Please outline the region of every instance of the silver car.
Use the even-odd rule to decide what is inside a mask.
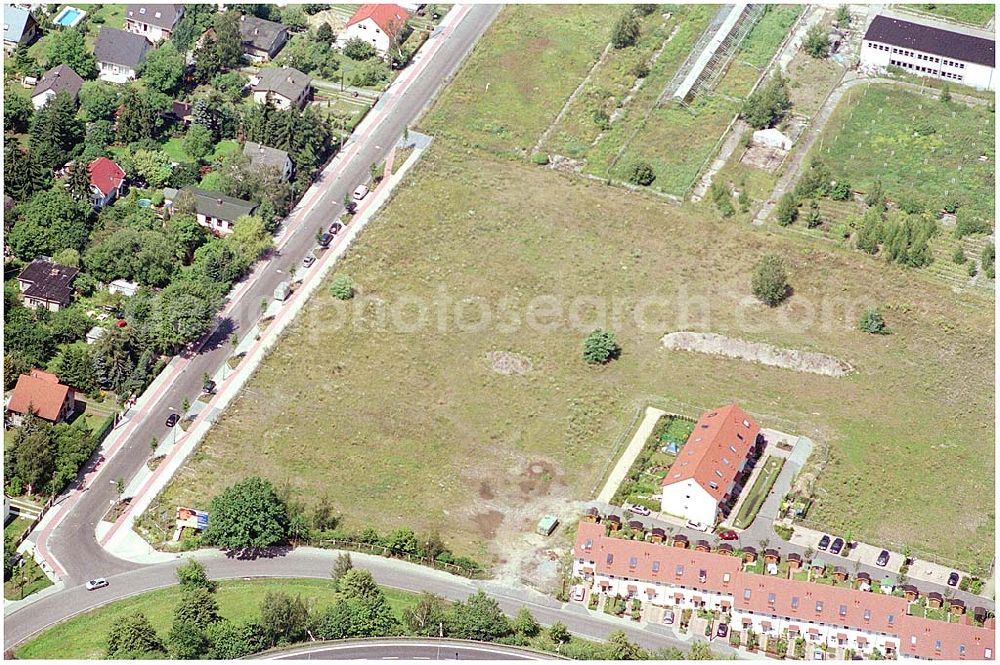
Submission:
[[[97,579],[90,580],[85,583],[85,588],[88,590],[95,590],[101,588],[106,587],[110,584],[105,578],[95,578]]]

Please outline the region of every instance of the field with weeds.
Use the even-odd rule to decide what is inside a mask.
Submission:
[[[450,137],[465,145],[507,155],[524,157],[546,129],[555,119],[563,105],[598,58],[609,41],[612,26],[621,11],[620,5],[511,5],[506,7],[473,51],[459,76],[447,87],[440,100],[421,123],[424,131],[433,135]]]
[[[991,4],[963,4],[949,3],[947,4],[915,4],[908,7],[908,9],[943,17],[976,26],[984,26],[995,16],[995,6]]]
[[[812,156],[818,156],[829,166],[835,177],[846,179],[854,190],[868,191],[879,178],[888,196],[892,200],[916,199],[938,211],[952,198],[979,218],[995,219],[995,145],[994,114],[984,105],[970,106],[956,101],[944,102],[885,85],[848,90],[830,119],[820,139],[813,147]]]

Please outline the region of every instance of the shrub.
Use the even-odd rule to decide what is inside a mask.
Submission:
[[[715,181],[710,188],[710,193],[713,200],[720,213],[725,218],[732,216],[735,212],[732,202],[730,193],[727,187],[721,183]]]
[[[635,185],[646,186],[652,184],[656,177],[651,164],[643,161],[636,161],[630,166],[626,177],[629,182]]]
[[[827,30],[822,24],[816,24],[808,30],[806,37],[803,43],[803,47],[810,56],[817,59],[821,59],[827,57],[830,49]]]
[[[810,203],[810,210],[806,218],[807,227],[811,229],[820,226],[823,221],[819,211],[818,203],[814,198]]]
[[[775,124],[791,106],[786,80],[779,72],[745,100],[741,114],[754,129],[764,129]]]
[[[830,196],[833,200],[841,201],[845,201],[849,199],[851,194],[851,189],[849,183],[841,181],[838,181],[831,187]]]
[[[848,5],[844,4],[845,5],[839,5],[835,14],[835,21],[837,26],[841,28],[847,28],[850,24],[851,17]]]
[[[656,11],[657,5],[655,4],[633,4],[633,10],[637,15],[642,16],[648,16]]]
[[[858,326],[859,330],[871,334],[889,334],[889,330],[881,313],[876,308],[868,307],[860,319]]]
[[[611,40],[612,46],[616,49],[626,48],[635,44],[639,36],[640,28],[638,19],[632,11],[627,11],[622,14],[614,25]]]
[[[850,227],[844,223],[838,223],[832,227],[831,232],[832,235],[841,239],[846,239],[850,237],[851,231]]]
[[[871,207],[884,208],[885,204],[885,197],[881,182],[880,180],[876,180],[871,189],[865,196],[864,201],[867,206]]]
[[[348,300],[353,298],[355,292],[352,280],[346,275],[340,274],[335,277],[331,284],[330,291],[332,296],[340,300]]]
[[[772,307],[780,303],[786,297],[788,290],[787,276],[782,259],[776,255],[765,255],[758,264],[752,279],[752,292],[763,303]]]
[[[975,262],[969,262],[967,272],[970,277],[974,277],[978,272],[977,266],[976,266]]]
[[[940,101],[946,103],[951,101],[952,97],[951,98],[950,88],[948,84],[944,84],[941,89],[940,96]]]
[[[619,356],[621,349],[617,342],[614,332],[597,329],[588,335],[584,343],[584,349],[583,356],[587,363],[594,364],[604,364]]]
[[[544,166],[549,164],[549,157],[546,153],[540,152],[532,154],[531,161],[535,164],[540,166]]]
[[[994,244],[990,243],[983,248],[981,256],[981,262],[983,271],[990,279],[994,279],[995,265],[995,248]]]
[[[603,109],[595,108],[591,114],[593,121],[598,128],[602,130],[607,130],[611,128],[610,117]]]
[[[952,257],[953,263],[960,265],[965,263],[967,259],[961,246],[955,248]]]
[[[643,61],[639,61],[632,67],[631,73],[638,79],[642,79],[647,77],[650,73],[650,69],[648,65]]]
[[[798,213],[798,202],[794,194],[790,192],[786,192],[779,200],[776,211],[776,217],[777,221],[780,226],[787,226],[793,223],[797,217]]]
[[[959,209],[956,218],[956,224],[954,232],[954,236],[959,239],[969,235],[984,233],[990,233],[992,229],[990,222],[981,218],[972,216],[974,215],[965,209]]]
[[[350,59],[358,61],[370,59],[376,56],[376,50],[372,45],[358,38],[351,38],[345,44],[342,50],[343,54]]]

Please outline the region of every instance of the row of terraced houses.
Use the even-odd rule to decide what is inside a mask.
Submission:
[[[814,647],[847,648],[858,654],[873,656],[876,649],[883,657],[961,660],[993,660],[995,633],[994,618],[985,618],[981,627],[969,614],[955,612],[952,622],[908,615],[907,610],[915,595],[900,597],[871,591],[744,572],[742,557],[661,543],[611,537],[599,517],[591,512],[579,525],[574,548],[573,574],[588,583],[593,593],[600,591],[608,595],[639,599],[667,607],[716,610],[729,615],[731,629],[749,631],[772,638],[784,636],[791,640],[801,637]]]

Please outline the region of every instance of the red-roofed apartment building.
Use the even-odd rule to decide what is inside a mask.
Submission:
[[[89,168],[91,181],[92,199],[93,206],[98,209],[102,208],[114,201],[122,193],[125,177],[125,173],[121,167],[107,157],[99,157],[90,163]]]
[[[731,404],[702,415],[662,483],[661,511],[707,525],[714,525],[720,516],[720,508],[735,500],[731,493],[745,470],[752,451],[756,450],[760,426],[736,404]]]
[[[706,609],[728,614],[731,631],[751,631],[761,636],[787,639],[789,644],[799,637],[807,641],[807,653],[823,647],[848,649],[870,656],[877,648],[883,657],[961,660],[992,660],[995,646],[995,627],[991,618],[981,627],[970,622],[967,614],[958,622],[948,622],[907,615],[909,602],[904,598],[875,592],[743,572],[740,557],[655,543],[606,536],[604,523],[580,521],[573,553],[573,575],[582,579],[592,592],[635,599],[674,609],[678,617],[682,609]]]
[[[365,4],[360,7],[346,24],[345,29],[338,35],[337,44],[342,47],[350,39],[357,38],[373,46],[380,54],[385,55],[389,50],[393,40],[404,27],[406,21],[409,17],[409,12],[397,4]]]
[[[20,375],[7,405],[7,411],[11,421],[18,426],[29,411],[40,418],[53,423],[60,423],[73,414],[75,401],[75,393],[73,389],[60,383],[56,375],[35,369],[28,374]]]

